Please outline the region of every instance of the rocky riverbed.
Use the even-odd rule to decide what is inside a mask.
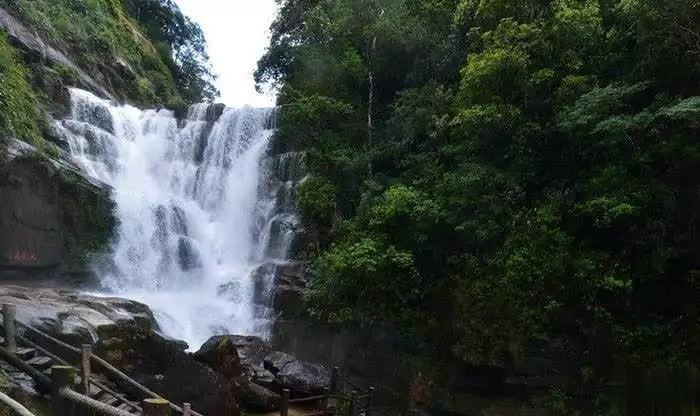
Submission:
[[[273,411],[279,409],[282,389],[290,389],[293,398],[306,397],[319,394],[330,381],[329,370],[321,365],[300,360],[284,352],[274,350],[270,344],[260,338],[236,335],[214,336],[195,353],[186,353],[187,343],[171,339],[162,334],[148,306],[128,299],[90,295],[75,290],[9,285],[0,287],[0,304],[12,303],[17,307],[17,319],[74,346],[90,343],[97,354],[155,392],[176,403],[190,402],[197,411],[209,415],[240,415],[242,407],[257,411]],[[39,395],[29,378],[5,365],[2,373],[5,389],[16,395],[30,397]],[[77,355],[20,328],[19,333],[66,359],[77,363]],[[136,397],[142,396],[114,377],[110,381]]]

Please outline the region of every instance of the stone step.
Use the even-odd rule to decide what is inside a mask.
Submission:
[[[102,393],[102,390],[94,385],[93,386],[91,383],[90,388],[89,396],[93,398],[97,396],[101,393]]]
[[[35,357],[36,353],[36,349],[32,348],[19,348],[15,353],[15,355],[19,358],[24,361],[27,361]]]
[[[120,401],[119,399],[113,396],[106,394],[100,399],[98,400],[102,402],[103,403],[112,406],[114,406],[114,404]]]
[[[51,358],[43,356],[36,356],[24,362],[29,365],[39,370],[44,370],[51,367],[53,363],[53,361]]]

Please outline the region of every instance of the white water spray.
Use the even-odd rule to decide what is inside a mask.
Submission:
[[[270,258],[285,259],[289,248],[295,216],[276,201],[287,185],[282,181],[276,186],[271,185],[269,171],[265,166],[284,164],[286,158],[264,159],[273,130],[269,127],[274,111],[267,109],[232,109],[202,104],[191,107],[186,121],[179,123],[171,111],[144,111],[128,106],[115,106],[85,91],[74,89],[72,93],[72,117],[55,125],[68,143],[72,157],[89,175],[113,187],[119,226],[118,235],[113,247],[113,260],[109,270],[101,271],[103,284],[110,292],[146,303],[152,308],[164,332],[173,337],[187,341],[195,349],[212,335],[222,333],[266,335],[269,327],[270,312],[266,304],[256,305],[254,300],[261,297],[260,291],[269,293],[272,277],[262,278],[263,288],[254,283],[250,273]]]

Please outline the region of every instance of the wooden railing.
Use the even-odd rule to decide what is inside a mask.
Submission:
[[[348,378],[343,376],[341,380],[352,388],[350,394],[346,393],[340,384],[341,378],[339,367],[334,367],[331,376],[330,386],[323,389],[323,395],[308,397],[297,399],[290,399],[290,389],[283,389],[280,416],[288,416],[291,405],[297,405],[309,403],[321,402],[320,410],[316,413],[307,414],[304,416],[320,416],[339,415],[356,416],[362,414],[366,416],[371,416],[373,410],[376,410],[374,403],[375,388],[371,387],[366,391]]]
[[[22,405],[4,393],[0,391],[0,402],[11,410],[15,414],[21,416],[36,416],[32,413]]]
[[[129,404],[131,408],[146,416],[161,416],[170,415],[172,410],[185,416],[203,416],[192,410],[191,405],[187,403],[180,407],[168,401],[134,380],[106,361],[93,353],[90,344],[78,348],[51,336],[17,319],[15,305],[4,304],[2,310],[5,344],[0,349],[0,357],[15,367],[30,375],[43,389],[51,393],[52,411],[53,416],[74,416],[76,405],[109,416],[133,416],[134,414],[94,399],[89,396],[93,386],[114,398]],[[290,400],[290,389],[283,389],[280,416],[288,416],[291,405],[300,405],[320,403],[320,409],[315,413],[309,413],[304,416],[356,416],[362,414],[369,416],[377,409],[374,405],[375,388],[371,387],[365,390],[346,377],[341,377],[339,367],[334,367],[332,371],[330,385],[324,388],[321,395]],[[93,362],[147,396],[139,405],[126,400],[123,395],[96,380],[92,372]],[[51,367],[51,378],[34,368],[15,355],[17,351],[17,340],[53,360],[57,364]],[[16,333],[18,326],[80,357],[80,365],[79,370],[72,366],[64,359],[23,336]],[[78,391],[73,390],[77,370],[81,379]],[[14,411],[21,416],[34,416],[18,410]],[[345,385],[350,386],[350,393],[345,392]],[[0,402],[4,402],[4,398],[0,395]],[[15,409],[12,405],[7,404],[11,409]]]
[[[55,338],[17,319],[15,305],[5,304],[2,309],[4,336],[4,346],[0,348],[0,357],[15,367],[31,376],[43,390],[47,390],[51,392],[52,412],[53,416],[74,416],[76,405],[89,409],[104,415],[117,416],[133,416],[134,414],[88,397],[93,385],[106,394],[125,402],[133,409],[146,416],[161,416],[170,415],[172,410],[185,416],[203,416],[191,409],[191,405],[186,403],[181,407],[171,403],[134,380],[92,352],[91,345],[83,345],[80,349]],[[93,361],[112,374],[149,397],[139,405],[128,401],[114,390],[95,380],[90,366]],[[77,370],[65,360],[17,333],[17,325],[81,357],[80,369],[81,383],[79,392],[73,390]],[[18,340],[51,359],[58,365],[51,366],[51,377],[32,367],[16,356]],[[1,395],[0,400],[8,405],[17,415],[31,416],[30,412],[13,407],[12,403],[6,402]]]

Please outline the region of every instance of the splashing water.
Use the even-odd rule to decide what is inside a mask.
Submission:
[[[162,329],[170,336],[187,341],[194,349],[213,335],[221,333],[268,335],[271,312],[265,302],[256,305],[255,299],[267,298],[273,279],[269,273],[257,285],[251,275],[265,260],[285,258],[292,243],[296,218],[289,204],[290,192],[288,182],[271,180],[272,170],[290,170],[296,165],[287,159],[294,156],[265,157],[273,130],[274,111],[270,109],[232,109],[217,105],[200,104],[191,107],[186,120],[179,122],[169,110],[141,110],[128,106],[115,106],[85,91],[73,89],[71,93],[72,117],[55,123],[58,131],[68,143],[71,155],[88,175],[112,186],[119,228],[113,247],[113,260],[108,270],[101,270],[103,286],[112,293],[146,303],[152,308]]]

